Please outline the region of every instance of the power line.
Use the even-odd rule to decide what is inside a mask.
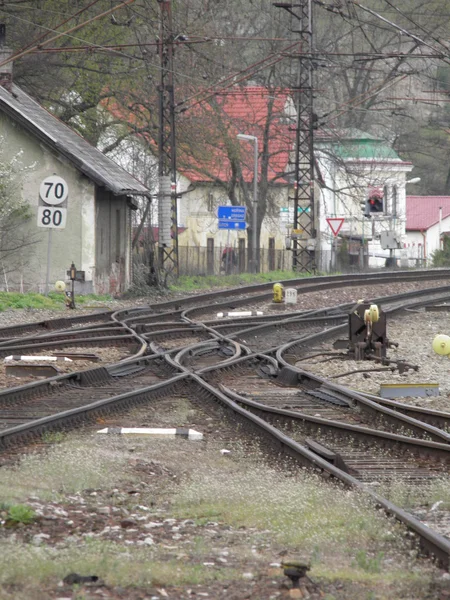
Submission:
[[[103,17],[113,13],[117,10],[126,6],[134,2],[136,0],[123,0],[120,5],[118,5],[81,23],[74,26],[65,31],[58,34],[49,39],[42,42],[42,44],[47,44],[69,34],[74,31],[83,27]],[[33,47],[20,51],[12,55],[0,63],[0,67],[1,67],[22,57],[28,54],[38,47],[33,45]]]

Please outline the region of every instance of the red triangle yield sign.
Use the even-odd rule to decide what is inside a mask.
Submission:
[[[345,220],[345,218],[327,218],[326,220],[332,231],[335,237],[337,236]]]

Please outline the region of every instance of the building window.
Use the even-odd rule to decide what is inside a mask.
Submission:
[[[383,188],[383,212],[384,214],[389,213],[390,209],[389,202],[389,189],[387,185],[386,184]]]
[[[398,201],[398,190],[396,185],[395,184],[392,188],[392,216],[395,217],[397,216],[398,206],[397,207]]]
[[[210,192],[208,193],[207,204],[207,211],[209,212],[213,212],[214,210],[214,197],[212,192]]]
[[[121,259],[120,253],[121,243],[120,245],[121,235],[121,215],[120,210],[116,210],[116,262],[120,262],[120,257]]]

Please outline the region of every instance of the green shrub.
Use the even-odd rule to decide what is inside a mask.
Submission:
[[[26,505],[20,504],[14,504],[9,506],[7,513],[6,523],[11,524],[19,524],[17,523],[29,524],[33,522],[36,518],[36,514],[34,510],[30,507]]]

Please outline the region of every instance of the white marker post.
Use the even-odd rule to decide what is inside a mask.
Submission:
[[[296,304],[297,302],[297,289],[293,288],[286,288],[285,291],[285,304]]]

